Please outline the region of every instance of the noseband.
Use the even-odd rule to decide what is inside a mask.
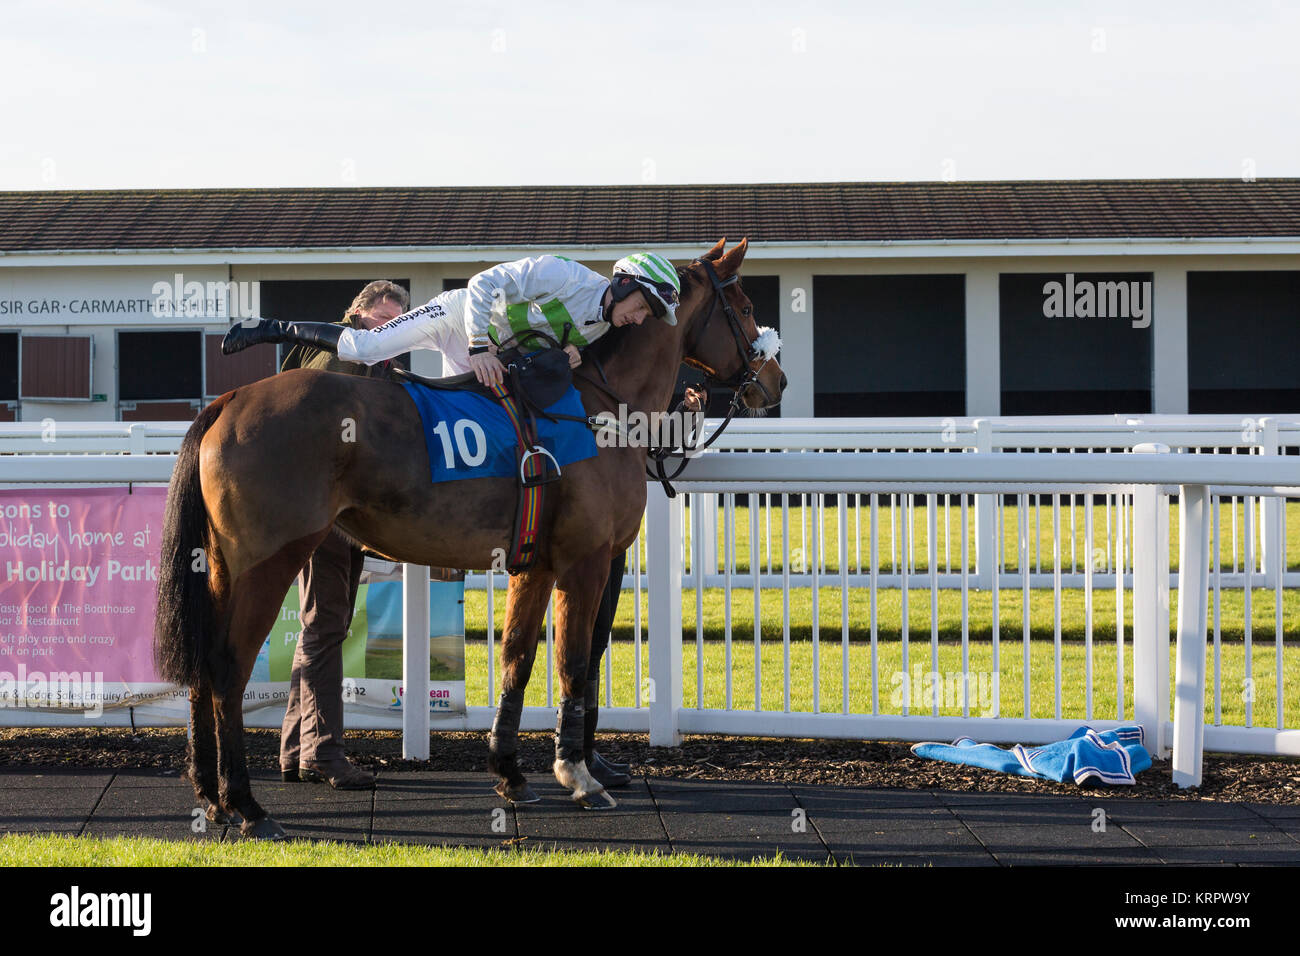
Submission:
[[[693,455],[705,450],[720,437],[742,406],[742,396],[746,388],[755,385],[772,405],[772,396],[759,380],[759,374],[777,352],[768,343],[760,347],[758,343],[768,334],[776,336],[770,329],[751,342],[723,290],[739,281],[739,276],[733,275],[724,280],[719,278],[710,260],[697,259],[692,263],[701,265],[709,276],[715,294],[710,308],[693,339],[696,345],[702,338],[716,309],[720,305],[726,317],[741,359],[741,367],[729,378],[724,379],[697,359],[687,359],[688,363],[700,369],[711,384],[735,390],[724,421],[704,443],[683,444],[683,448],[653,448],[648,451],[647,474],[661,483],[668,497],[675,497],[676,493],[670,482],[680,475]],[[680,458],[680,464],[670,474],[665,464],[668,458]],[[688,343],[687,352],[697,351],[692,343]],[[757,368],[753,367],[755,362],[760,362]]]
[[[709,383],[736,390],[724,420],[703,445],[696,441],[684,442],[680,448],[647,448],[646,475],[661,482],[668,497],[675,497],[676,493],[670,482],[681,474],[691,457],[709,447],[720,437],[742,406],[741,396],[746,388],[752,385],[758,387],[770,404],[774,403],[771,395],[758,379],[763,367],[778,353],[779,340],[770,328],[751,342],[747,337],[739,318],[726,298],[724,289],[740,280],[734,275],[721,281],[709,260],[696,259],[692,264],[700,264],[710,277],[715,297],[702,324],[691,340],[695,343],[702,337],[719,303],[727,319],[742,361],[742,368],[727,379],[721,378],[715,370],[696,359],[685,360],[704,372]],[[610,388],[602,367],[597,363],[600,381],[580,373],[587,382],[619,403],[626,404],[622,398]],[[588,417],[582,420],[595,431],[605,427],[605,422],[597,417]],[[671,458],[681,459],[678,465],[670,474],[664,462]],[[694,351],[693,343],[687,342],[687,351]],[[756,369],[751,366],[761,360],[761,364]],[[769,334],[774,339],[765,341]]]

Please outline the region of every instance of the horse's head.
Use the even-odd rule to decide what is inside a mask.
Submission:
[[[736,389],[738,399],[752,411],[777,405],[788,382],[775,358],[780,344],[776,331],[756,325],[752,304],[739,282],[739,271],[747,250],[747,238],[725,252],[725,237],[706,253],[681,270],[683,284],[678,317],[685,325],[685,362],[704,372],[712,384]]]

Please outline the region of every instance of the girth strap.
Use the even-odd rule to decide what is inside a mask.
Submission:
[[[520,491],[511,539],[512,543],[507,562],[507,570],[511,575],[528,570],[536,560],[546,484],[560,478],[560,468],[552,455],[537,439],[536,422],[526,405],[521,405],[503,385],[491,385],[490,390],[503,407],[515,432],[520,462]],[[546,464],[548,459],[554,470],[549,473]]]

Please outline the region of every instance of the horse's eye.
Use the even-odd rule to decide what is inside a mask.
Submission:
[[[752,311],[752,307],[746,306],[743,310],[743,315],[747,317],[751,315]]]

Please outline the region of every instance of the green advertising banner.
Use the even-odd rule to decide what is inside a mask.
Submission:
[[[400,713],[402,706],[402,582],[398,580],[374,580],[360,586],[352,621],[343,646],[345,715]],[[430,711],[438,715],[461,715],[465,714],[464,615],[464,581],[430,582]],[[245,698],[245,711],[286,702],[294,655],[300,634],[298,589],[296,585],[288,591],[278,619],[256,661]]]

